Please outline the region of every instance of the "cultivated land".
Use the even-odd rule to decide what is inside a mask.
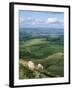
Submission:
[[[46,33],[46,36],[41,36],[37,34],[37,36],[32,33],[27,34],[26,32],[26,35],[24,31],[24,35],[22,30],[22,34],[20,31],[19,46],[19,79],[26,79],[41,78],[47,78],[62,77],[64,76],[64,35],[59,34],[61,35],[56,34],[52,35],[54,34],[50,35],[52,34],[47,35]],[[34,65],[33,68],[33,69],[28,66],[29,62],[30,60],[32,64],[30,65]],[[27,35],[26,36],[26,37],[23,36]]]

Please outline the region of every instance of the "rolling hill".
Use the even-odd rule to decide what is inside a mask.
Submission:
[[[60,36],[54,36],[52,37],[52,36],[48,38],[50,39],[44,38],[33,38],[25,41],[21,40],[23,41],[20,41],[19,50],[19,56],[20,60],[19,61],[23,63],[19,63],[19,78],[22,79],[38,78],[42,78],[53,77],[63,77],[64,75],[64,47],[62,43],[64,42],[62,41],[60,45],[61,38],[64,38]],[[28,61],[32,61],[33,62],[35,66],[35,69],[34,70],[30,70],[27,66],[24,65],[28,63]],[[36,67],[39,63],[40,64],[43,66],[43,70],[37,69]],[[55,37],[53,41],[52,38],[54,37]]]

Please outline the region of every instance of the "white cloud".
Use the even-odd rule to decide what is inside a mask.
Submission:
[[[36,19],[33,21],[37,24],[46,24],[46,20],[40,19]]]
[[[31,24],[33,21],[33,19],[29,17],[25,17],[27,18],[20,18],[20,24]]]
[[[47,21],[48,24],[63,24],[64,23],[63,20],[56,18],[48,18]]]
[[[62,24],[63,25],[64,24],[63,20],[57,18],[53,18],[53,17],[45,19],[37,18],[33,19],[33,18],[28,17],[26,18],[22,18],[20,19],[20,23],[25,24],[33,25],[38,24],[44,24],[42,25],[47,24],[52,25],[50,24],[55,25]]]

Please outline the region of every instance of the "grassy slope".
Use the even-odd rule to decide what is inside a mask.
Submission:
[[[48,72],[45,68],[43,69],[37,68],[37,66],[35,66],[34,70],[29,69],[27,65],[28,62],[24,60],[20,59],[19,64],[19,69],[20,67],[19,71],[20,75],[19,76],[20,79],[24,79],[37,78],[44,78],[53,77],[57,77],[59,75],[54,74],[49,71]]]
[[[58,74],[58,76],[61,75],[59,76],[63,76],[64,72],[64,68],[63,70],[64,66],[64,54],[62,53],[58,53],[54,54],[48,57],[49,58],[42,59],[36,60],[38,61],[34,60],[34,61],[36,64],[41,63],[43,65],[45,69],[52,73],[56,75]]]
[[[63,54],[63,46],[62,45],[55,44],[44,40],[44,39],[32,39],[24,42],[24,41],[20,44],[20,58],[24,59],[25,60],[27,61],[27,60],[32,60],[34,63],[37,64],[39,63],[42,64],[44,66],[44,68],[47,72],[50,72],[52,74],[56,75],[56,76],[63,76],[64,74],[63,72],[64,72],[63,68],[64,68],[64,54]],[[20,78],[23,77],[23,76],[21,76],[21,75],[25,75],[27,73],[27,71],[29,71],[29,74],[30,72],[33,73],[34,73],[28,70],[28,69],[26,70],[26,68],[25,67],[22,67],[22,65],[20,65]],[[26,76],[24,76],[25,78],[28,78],[27,74]],[[21,73],[24,71],[24,74]],[[32,76],[32,79],[34,76]],[[44,77],[46,77],[45,75]],[[30,77],[31,78],[31,76]],[[22,70],[22,71],[21,71]],[[38,72],[37,72],[38,73]],[[33,75],[33,74],[32,74]]]
[[[53,44],[49,42],[42,39],[32,39],[30,40],[29,40],[25,42],[23,41],[20,45],[20,55],[21,57],[19,58],[22,58],[22,56],[30,59],[30,58],[34,58],[38,59],[47,57],[48,56],[54,54],[52,53],[63,52],[63,46],[55,44]]]

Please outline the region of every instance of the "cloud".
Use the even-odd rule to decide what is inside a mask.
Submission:
[[[48,18],[47,21],[48,24],[63,24],[64,23],[63,20],[61,20],[57,18]]]
[[[20,20],[20,24],[28,24],[33,25],[38,24],[42,24],[46,21],[38,18],[33,19],[35,18],[26,17],[28,18],[21,18]]]
[[[27,18],[20,18],[20,24],[31,24],[33,21],[33,19],[29,17],[25,17]]]
[[[46,24],[46,20],[40,19],[36,19],[33,21],[37,24]]]
[[[20,20],[20,24],[33,25],[55,25],[62,24],[63,25],[64,24],[63,20],[56,18],[51,18],[53,17],[45,19],[37,18],[32,18],[28,17],[26,18],[21,18]]]

